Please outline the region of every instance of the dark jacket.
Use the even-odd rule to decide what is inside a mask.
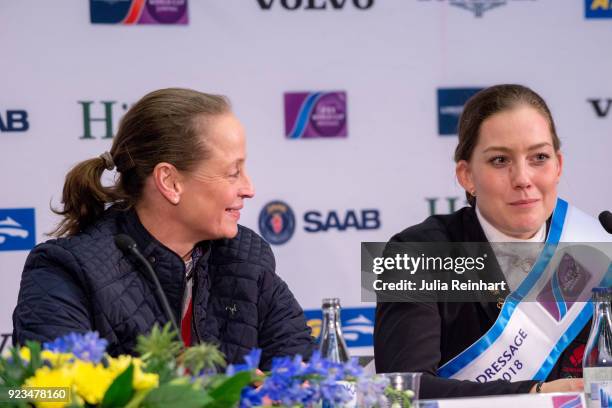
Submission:
[[[437,369],[464,350],[485,334],[495,321],[500,311],[495,303],[474,302],[438,303],[381,303],[377,303],[374,337],[375,361],[377,372],[395,372],[418,371],[425,373],[421,385],[421,395],[425,398],[446,398],[467,396],[491,395],[529,392],[536,381],[509,382],[501,380],[482,384],[474,382],[435,377]],[[391,242],[488,242],[473,208],[467,207],[452,214],[431,216],[422,223],[409,228],[391,238]],[[547,380],[582,376],[582,355],[589,331],[588,323],[583,330],[561,355]]]
[[[153,267],[161,283],[177,322],[180,316],[185,285],[185,265],[181,258],[153,238],[140,222],[135,212],[109,209],[99,221],[82,232],[70,237],[47,241],[33,249],[27,259],[23,273],[17,305],[13,315],[13,344],[22,344],[29,339],[49,341],[70,332],[97,331],[109,341],[108,351],[112,355],[133,353],[137,335],[149,332],[156,322],[163,326],[167,321],[153,283],[136,259],[121,252],[114,243],[114,236],[121,233],[131,236]],[[241,226],[236,238],[210,242],[210,252],[199,259],[194,269],[193,306],[193,323],[194,341],[218,343],[229,363],[242,363],[242,357],[254,347],[262,348],[261,369],[268,369],[273,356],[299,354],[309,357],[314,343],[301,308],[285,283],[275,273],[275,260],[269,245],[253,231]]]

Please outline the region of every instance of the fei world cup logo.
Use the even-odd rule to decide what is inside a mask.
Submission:
[[[187,8],[188,4],[187,0],[90,0],[90,19],[93,24],[120,24],[124,25],[147,24],[184,25],[188,24],[188,19]]]
[[[285,122],[285,134],[288,139],[311,138],[347,137],[347,101],[346,92],[339,92],[289,92],[284,94]]]

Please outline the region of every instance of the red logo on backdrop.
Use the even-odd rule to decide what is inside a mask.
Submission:
[[[281,215],[277,213],[272,216],[270,223],[275,234],[280,234],[283,229],[283,220]]]

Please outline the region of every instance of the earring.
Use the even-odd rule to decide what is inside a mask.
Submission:
[[[475,189],[469,194],[472,195],[474,197],[476,197],[476,190]]]

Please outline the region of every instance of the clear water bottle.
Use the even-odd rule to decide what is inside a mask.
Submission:
[[[602,408],[612,407],[612,313],[611,309],[612,293],[612,287],[593,288],[593,302],[594,308],[592,325],[583,360],[583,372],[585,391],[587,402],[589,408]]]
[[[319,348],[322,357],[334,362],[346,362],[350,359],[347,347],[342,334],[340,316],[340,300],[337,298],[327,298],[322,300],[322,310],[323,318],[322,331]]]

